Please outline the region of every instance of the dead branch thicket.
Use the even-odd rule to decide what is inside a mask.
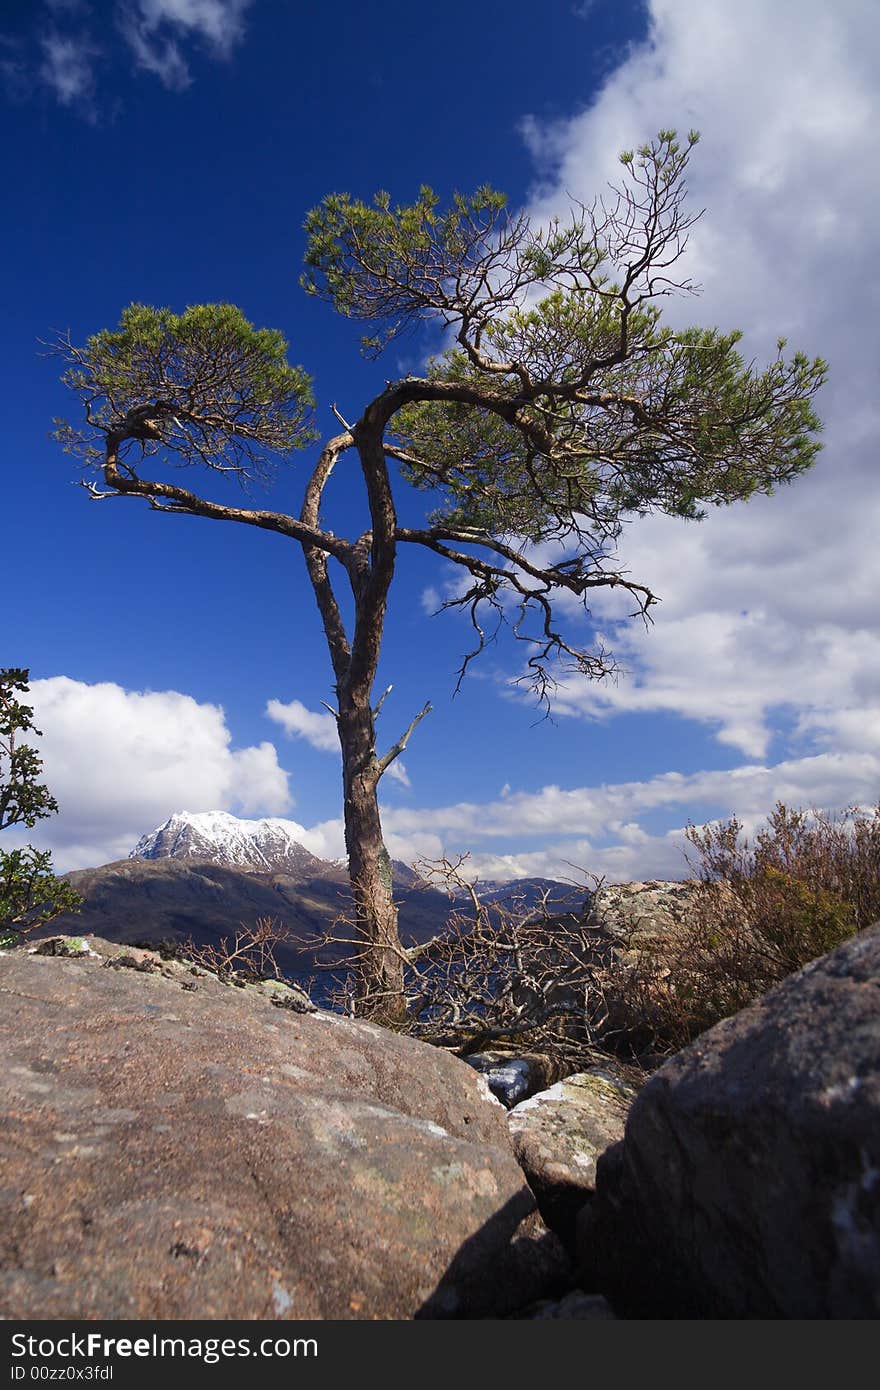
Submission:
[[[251,927],[243,922],[234,934],[231,944],[228,937],[220,937],[216,943],[197,945],[190,936],[181,948],[181,954],[195,964],[215,974],[223,981],[229,983],[246,983],[253,980],[284,979],[284,974],[275,956],[276,949],[290,940],[291,933],[284,924],[270,917],[261,917]]]
[[[464,876],[465,855],[456,860],[423,861],[416,867],[425,888],[443,886],[450,895],[450,911],[445,928],[428,942],[398,948],[404,983],[407,1015],[396,1024],[397,1030],[465,1056],[488,1049],[543,1052],[570,1072],[595,1059],[607,1018],[602,995],[607,953],[602,932],[587,924],[583,909],[587,888],[571,886],[571,910],[560,912],[558,902],[551,908],[547,891],[532,909],[481,901],[477,886]],[[329,1006],[342,1013],[384,1019],[386,1000],[376,989],[370,990],[369,944],[356,941],[354,922],[344,914],[319,938],[291,940],[297,949],[338,950],[342,942],[349,947],[349,955],[316,968],[328,974],[326,996]]]

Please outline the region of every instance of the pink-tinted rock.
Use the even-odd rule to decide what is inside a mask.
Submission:
[[[248,1319],[465,1317],[503,1315],[547,1293],[562,1269],[559,1247],[535,1219],[533,1200],[510,1150],[504,1114],[472,1070],[446,1054],[366,1023],[273,1007],[273,990],[223,986],[215,978],[138,951],[128,957],[141,968],[118,967],[122,949],[91,938],[94,955],[35,955],[22,948],[0,955],[3,1128],[1,1311],[6,1318]]]

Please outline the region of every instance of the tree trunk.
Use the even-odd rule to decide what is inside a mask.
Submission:
[[[406,1014],[403,961],[392,889],[391,862],[383,838],[376,790],[384,767],[405,745],[407,734],[379,763],[375,743],[375,716],[370,699],[379,659],[388,591],[394,574],[396,517],[383,446],[384,417],[369,409],[361,422],[326,443],[306,490],[301,516],[302,523],[318,529],[322,494],[339,455],[356,446],[368,496],[372,528],[336,556],[346,571],[355,605],[353,632],[350,643],[328,573],[326,551],[304,543],[303,549],[332,661],[338,705],[337,725],[342,751],[345,838],[355,910],[356,954],[355,985],[357,1013],[388,1022],[400,1021]]]
[[[357,950],[356,995],[358,1013],[389,1022],[400,1021],[405,1015],[403,962],[398,932],[397,909],[393,901],[391,860],[384,843],[377,796],[379,772],[375,746],[374,718],[368,696],[363,693],[356,697],[346,696],[341,699],[338,724],[343,756],[344,812],[345,836],[354,901]]]

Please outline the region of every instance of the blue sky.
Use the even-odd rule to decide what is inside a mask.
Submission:
[[[566,685],[550,722],[512,688],[521,653],[503,642],[486,655],[453,701],[454,674],[469,637],[458,618],[427,614],[450,577],[427,556],[403,556],[392,596],[381,684],[394,683],[382,719],[390,742],[429,697],[434,706],[404,756],[405,778],[382,783],[391,851],[405,858],[468,850],[481,874],[568,873],[568,863],[614,878],[683,874],[681,826],[734,811],[751,826],[776,800],[834,808],[880,796],[880,649],[876,613],[880,516],[875,464],[878,282],[875,263],[878,18],[860,0],[772,7],[763,0],[594,0],[590,3],[290,4],[272,0],[36,0],[5,6],[0,31],[7,192],[2,327],[7,402],[1,541],[7,580],[0,622],[3,664],[30,666],[46,771],[62,813],[30,834],[65,869],[112,860],[173,811],[218,809],[295,819],[309,849],[341,855],[339,765],[320,701],[330,698],[330,668],[298,548],[280,538],[194,519],[156,516],[133,500],[91,503],[48,435],[53,417],[69,411],[55,361],[39,356],[38,340],[67,327],[76,341],[116,321],[126,303],[236,302],[256,324],[280,327],[315,380],[320,430],[332,431],[331,401],[351,419],[387,378],[420,368],[428,344],[408,340],[371,365],[358,357],[358,330],[298,289],[304,213],[331,189],[408,199],[427,181],[442,195],[489,180],[539,219],[602,190],[620,150],[669,125],[702,130],[690,178],[694,205],[707,207],[688,254],[702,297],[670,304],[671,320],[742,327],[748,352],[766,356],[779,333],[832,363],[820,404],[827,445],[814,472],[777,496],[715,514],[699,526],[655,518],[630,526],[620,551],[630,571],[664,599],[647,634],[603,602],[595,615],[629,670],[616,686]],[[333,529],[354,534],[364,528],[360,492],[343,477],[334,491]],[[307,464],[298,459],[272,489],[271,506],[296,510]]]

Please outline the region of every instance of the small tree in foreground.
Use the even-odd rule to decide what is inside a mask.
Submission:
[[[660,320],[664,296],[694,287],[673,275],[695,216],[685,210],[685,172],[696,134],[681,144],[669,130],[636,153],[623,153],[621,185],[588,208],[575,204],[567,220],[535,227],[489,188],[455,199],[444,212],[428,187],[411,206],[393,207],[385,193],[368,205],[336,193],[308,214],[305,289],[372,330],[363,345],[369,355],[424,320],[444,328],[454,344],[422,374],[387,383],[351,424],[335,411],[341,430],[323,445],[306,482],[299,516],[216,501],[151,473],[151,462],[196,466],[246,482],[267,476],[271,463],[312,442],[310,382],[301,368],[289,366],[281,334],[255,329],[230,305],[199,306],[180,313],[137,305],[125,310],[119,329],[98,333],[79,348],[66,336],[56,346],[68,365],[64,379],[82,401],[86,426],[60,423],[58,436],[91,470],[83,481],[93,498],[140,497],[157,513],[183,514],[254,526],[286,536],[301,547],[327,641],[335,682],[337,724],[342,752],[345,835],[358,918],[362,990],[388,1018],[404,1009],[404,971],[376,789],[429,706],[384,753],[378,752],[373,692],[390,589],[400,546],[424,548],[456,566],[465,582],[447,604],[469,613],[475,637],[460,674],[504,622],[527,650],[524,678],[545,699],[561,669],[600,679],[615,670],[612,654],[561,621],[573,597],[587,611],[592,592],[616,587],[646,617],[656,596],[624,569],[616,550],[626,519],[656,511],[694,520],[703,506],[735,502],[790,481],[815,461],[819,423],[810,403],[825,374],[824,362],[779,353],[763,371],[742,361],[738,333],[698,328],[674,331]],[[320,510],[331,475],[349,457],[359,469],[367,497],[363,532],[345,539],[328,529]],[[406,485],[429,493],[431,509],[420,526],[400,525],[395,498]],[[354,606],[347,626],[337,591],[341,582]]]
[[[39,737],[40,731],[34,727],[31,708],[17,697],[28,692],[29,671],[22,668],[0,668],[0,831],[20,824],[28,828],[57,811],[57,803],[39,778],[43,763],[34,747],[20,742],[21,735],[29,732]],[[64,912],[77,910],[82,900],[69,885],[56,878],[51,869],[51,853],[26,846],[8,852],[0,851],[0,948],[14,945],[26,934]]]

